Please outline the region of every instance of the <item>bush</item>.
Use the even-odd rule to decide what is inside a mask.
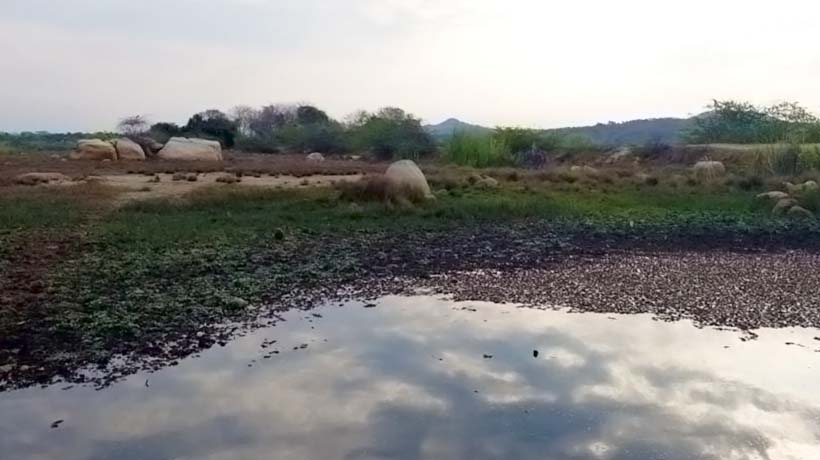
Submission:
[[[778,175],[794,176],[800,174],[803,170],[800,160],[801,150],[800,146],[795,144],[785,144],[773,147],[771,162],[773,172]]]
[[[182,134],[182,129],[174,123],[160,122],[152,125],[149,129],[148,133],[150,137],[161,143],[166,143],[172,137],[178,136]]]
[[[491,136],[478,134],[471,134],[463,132],[456,132],[451,138],[444,147],[444,159],[453,163],[466,166],[479,167],[499,166],[508,165],[512,162],[512,158],[509,147],[505,144]]]
[[[335,185],[336,189],[340,192],[340,199],[348,201],[358,202],[377,201],[381,202],[389,206],[397,205],[402,206],[409,206],[415,203],[420,203],[425,201],[425,196],[416,189],[411,187],[397,185],[389,180],[383,175],[365,177],[358,181],[341,181]]]
[[[217,110],[207,110],[207,111],[196,114],[190,118],[184,129],[186,134],[218,140],[225,148],[233,148],[238,132],[238,126],[233,120],[229,119],[227,115]]]
[[[673,149],[670,145],[656,138],[650,140],[639,146],[634,148],[634,152],[640,157],[650,159],[655,159],[666,155]]]
[[[317,151],[325,153],[341,153],[347,150],[347,140],[342,126],[335,122],[322,122],[324,123],[302,124],[297,124],[286,126],[279,131],[276,136],[278,143],[292,150],[303,152],[310,152]]]
[[[380,159],[387,160],[397,158],[416,158],[435,153],[435,145],[433,140],[423,128],[420,120],[400,109],[387,107],[372,114],[364,112],[360,114],[351,127],[351,132],[354,146],[362,150],[370,152]]]

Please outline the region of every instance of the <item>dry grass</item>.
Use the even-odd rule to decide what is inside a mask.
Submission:
[[[383,203],[388,206],[408,207],[426,201],[425,195],[417,189],[410,187],[393,183],[380,175],[373,175],[365,177],[358,181],[352,182],[345,181],[337,183],[333,186],[340,192],[340,199],[348,201],[359,202],[377,201]]]

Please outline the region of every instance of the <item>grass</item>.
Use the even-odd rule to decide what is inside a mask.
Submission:
[[[511,150],[508,145],[492,136],[459,132],[454,134],[444,147],[443,159],[448,162],[459,165],[477,167],[502,166],[513,163]]]
[[[158,199],[134,203],[115,209],[99,205],[112,192],[92,186],[77,186],[55,192],[45,188],[31,188],[0,196],[0,237],[11,235],[18,239],[44,233],[47,237],[38,247],[48,256],[48,238],[71,236],[73,245],[60,258],[25,259],[47,261],[41,267],[49,295],[43,304],[31,303],[15,313],[0,311],[0,366],[8,359],[2,352],[28,342],[26,360],[48,364],[55,359],[65,360],[45,368],[68,369],[77,363],[107,366],[115,355],[128,355],[150,343],[175,345],[163,350],[149,350],[148,354],[174,357],[195,351],[202,343],[189,340],[200,332],[253,316],[235,298],[255,304],[277,300],[316,286],[350,285],[364,275],[381,252],[399,251],[402,263],[421,254],[415,244],[471,245],[494,226],[509,229],[535,221],[553,226],[559,238],[596,232],[617,235],[652,227],[662,235],[706,228],[776,229],[784,224],[753,200],[754,193],[726,187],[718,191],[698,186],[682,189],[661,184],[640,188],[626,176],[623,183],[603,184],[584,178],[575,183],[534,182],[536,175],[511,178],[510,170],[497,170],[503,183],[499,189],[472,188],[464,181],[449,188],[435,187],[437,199],[412,207],[391,208],[378,201],[351,202],[334,189],[275,190],[213,187],[181,200]],[[0,245],[0,280],[5,276],[11,256],[12,245]],[[544,245],[541,234],[524,233],[517,240]],[[507,233],[495,231],[490,241],[503,246]]]

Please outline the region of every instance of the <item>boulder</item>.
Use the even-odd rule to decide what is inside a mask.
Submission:
[[[84,140],[79,140],[77,145],[71,153],[69,157],[74,160],[117,160],[117,152],[113,144],[99,139],[82,139]]]
[[[118,157],[121,160],[127,160],[144,161],[146,157],[144,150],[140,145],[128,138],[122,138],[117,140],[115,145]]]
[[[492,189],[496,188],[500,185],[497,180],[491,177],[473,173],[467,179],[469,184],[475,186],[479,188],[483,188]]]
[[[321,162],[325,160],[324,155],[318,152],[314,152],[307,155],[306,159],[307,161],[316,162]]]
[[[218,183],[233,184],[241,182],[241,178],[235,174],[225,173],[216,178],[215,181]]]
[[[693,167],[693,172],[698,179],[709,181],[722,177],[726,173],[726,169],[722,162],[716,161],[698,161]]]
[[[432,198],[433,196],[425,176],[416,163],[411,160],[400,160],[391,164],[386,171],[384,176],[390,185],[411,194],[426,198]]]
[[[220,142],[194,138],[172,137],[157,154],[158,158],[165,160],[198,161],[223,161],[222,152]]]
[[[791,198],[785,198],[780,200],[779,200],[773,209],[773,214],[779,215],[784,213],[788,211],[793,207],[797,205],[797,201]]]
[[[809,180],[801,184],[796,185],[790,182],[785,182],[783,184],[790,194],[798,194],[818,191],[820,188],[816,182],[812,180]]]
[[[788,215],[793,217],[810,218],[814,218],[814,214],[810,211],[798,205],[796,205],[791,207],[788,211]]]
[[[581,174],[591,177],[595,177],[599,175],[599,170],[593,167],[587,165],[581,166],[571,166],[570,173]]]
[[[20,185],[27,185],[31,186],[41,184],[46,184],[54,182],[70,181],[69,177],[60,173],[43,173],[33,172],[19,175],[15,178],[15,182]]]
[[[786,199],[790,197],[790,195],[784,192],[780,191],[771,191],[767,192],[756,195],[758,199],[765,199],[770,200],[774,202],[777,202],[781,200]]]

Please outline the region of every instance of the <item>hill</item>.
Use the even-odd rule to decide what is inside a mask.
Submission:
[[[446,139],[452,136],[456,132],[460,132],[482,134],[489,134],[492,130],[492,128],[485,127],[478,125],[470,124],[454,118],[450,118],[438,124],[426,125],[423,127],[431,136],[437,139]]]
[[[692,118],[657,118],[634,120],[618,123],[612,122],[580,127],[571,127],[543,130],[547,133],[555,133],[569,135],[580,135],[597,144],[609,145],[642,144],[652,139],[671,144],[682,142],[682,134],[692,126]],[[454,132],[483,133],[490,133],[493,129],[467,123],[454,118],[450,118],[442,123],[424,126],[425,130],[436,139],[443,140],[449,138]]]
[[[548,131],[564,134],[575,135],[582,135],[597,144],[608,145],[642,144],[648,141],[655,140],[670,144],[682,142],[682,134],[692,126],[692,119],[670,118],[658,118],[654,119],[647,119],[633,120],[619,123],[611,122],[605,124],[601,123],[590,126],[562,128]]]

